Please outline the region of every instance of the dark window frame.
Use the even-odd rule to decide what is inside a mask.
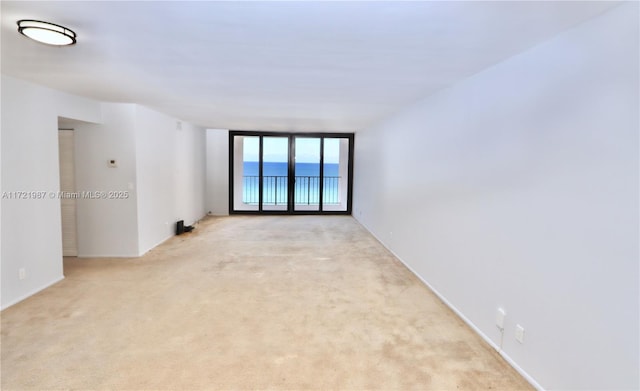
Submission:
[[[352,215],[354,148],[355,133],[296,132],[243,131],[242,131],[234,130],[229,130],[229,215]],[[320,180],[319,195],[319,205],[318,210],[295,210],[294,200],[295,158],[295,137],[317,138],[321,139],[320,152],[320,177],[323,178],[324,170],[324,138],[340,138],[349,140],[348,163],[347,207],[345,211],[323,211],[323,184],[324,180]],[[287,210],[263,210],[262,194],[263,172],[263,137],[287,137],[289,144],[288,171],[288,203]],[[259,193],[258,210],[234,210],[234,150],[235,136],[258,137],[260,146],[259,157]]]

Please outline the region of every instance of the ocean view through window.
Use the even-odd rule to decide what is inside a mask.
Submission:
[[[287,205],[287,195],[288,163],[263,162],[263,203],[278,205]],[[319,204],[319,187],[320,179],[317,169],[317,164],[311,163],[295,163],[295,177],[296,187],[300,189],[299,194],[295,199],[296,203]],[[243,202],[250,204],[257,204],[259,196],[259,162],[255,161],[243,162]],[[338,163],[324,163],[323,202],[329,204],[339,204],[339,185],[340,179]]]
[[[352,134],[289,134],[262,132],[239,132],[230,132],[230,178],[230,211],[236,212],[325,213],[350,213],[350,180],[352,173]]]

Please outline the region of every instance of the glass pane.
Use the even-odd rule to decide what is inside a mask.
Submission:
[[[310,210],[319,210],[320,166],[320,138],[315,138],[295,137],[295,175],[294,198],[294,209],[297,211]]]
[[[349,138],[324,138],[324,151],[323,155],[324,161],[324,167],[323,172],[324,176],[323,183],[323,211],[347,211],[348,180]]]
[[[288,208],[288,158],[289,154],[288,137],[263,137],[263,210],[282,210],[286,211]]]
[[[259,137],[234,136],[234,209],[239,211],[258,210],[259,196]]]

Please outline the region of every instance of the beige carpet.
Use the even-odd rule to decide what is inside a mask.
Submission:
[[[531,389],[529,385],[351,217],[337,216],[208,217],[191,233],[172,239],[138,259],[65,259],[65,280],[1,313],[2,389],[156,390],[274,389],[285,390],[337,389],[344,390],[514,390]]]

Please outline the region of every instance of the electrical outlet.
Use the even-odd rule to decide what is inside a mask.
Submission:
[[[505,310],[502,308],[498,308],[496,315],[496,327],[502,331],[504,330],[504,322],[506,314]]]
[[[518,342],[522,344],[524,340],[524,335],[525,331],[523,327],[522,326],[518,324],[517,326],[516,324],[515,334],[515,338]]]
[[[26,272],[25,268],[20,268],[19,271],[19,278],[20,280],[24,280],[26,277]]]

